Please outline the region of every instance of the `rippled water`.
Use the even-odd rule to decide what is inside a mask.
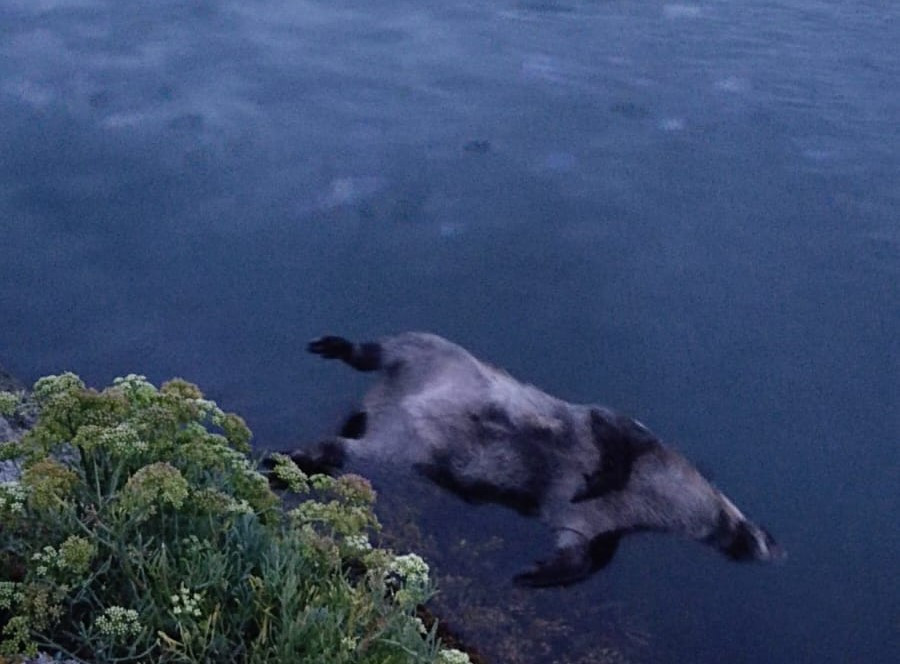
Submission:
[[[605,402],[635,414],[702,464],[735,499],[783,540],[792,557],[776,569],[732,566],[694,545],[651,536],[628,542],[609,571],[573,591],[568,602],[614,601],[644,618],[659,656],[671,662],[894,661],[900,657],[900,589],[897,582],[900,443],[900,177],[898,5],[880,0],[751,0],[669,3],[650,0],[306,1],[121,3],[89,0],[0,0],[0,361],[26,379],[69,367],[97,384],[134,370],[158,380],[183,374],[248,418],[262,447],[279,447],[319,437],[352,403],[365,380],[305,357],[302,341],[326,331],[362,338],[407,328],[434,329],[566,399]],[[510,556],[529,559],[528,545],[512,543]]]

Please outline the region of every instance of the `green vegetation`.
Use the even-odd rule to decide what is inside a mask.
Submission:
[[[379,527],[372,509],[375,495],[367,481],[357,476],[306,476],[285,458],[279,458],[273,473],[303,500],[289,511],[247,457],[251,433],[239,416],[222,411],[191,384],[176,378],[158,388],[134,374],[99,392],[87,389],[76,375],[66,374],[39,379],[32,394],[40,414],[37,423],[20,441],[0,443],[0,460],[17,460],[23,472],[17,481],[0,482],[0,662],[44,651],[86,662],[119,662],[464,663],[469,659],[459,651],[439,648],[434,628],[426,630],[414,611],[432,593],[426,563],[414,554],[399,556],[371,545],[368,536]],[[17,396],[1,393],[0,407],[7,415],[20,407]]]

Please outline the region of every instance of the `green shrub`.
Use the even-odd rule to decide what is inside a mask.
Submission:
[[[32,393],[41,413],[35,426],[18,442],[0,443],[0,459],[16,459],[23,469],[19,480],[0,483],[0,660],[42,650],[89,662],[370,662],[379,664],[465,660],[454,651],[442,651],[414,616],[415,606],[430,595],[427,564],[415,555],[397,556],[369,545],[369,533],[379,527],[372,510],[374,494],[368,482],[358,476],[306,476],[285,458],[279,459],[273,472],[305,499],[289,512],[248,458],[250,432],[240,417],[222,411],[192,384],[176,379],[158,388],[134,374],[99,392],[87,389],[78,377],[69,373],[38,380]]]

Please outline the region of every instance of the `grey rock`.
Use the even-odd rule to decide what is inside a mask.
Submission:
[[[34,423],[35,417],[34,405],[22,383],[0,366],[0,391],[17,392],[23,394],[23,402],[14,415],[7,417],[0,415],[0,445],[13,441],[18,441]],[[21,470],[19,464],[13,461],[0,461],[0,482],[15,481],[21,476]]]
[[[0,366],[0,391],[17,392],[23,394],[23,403],[14,415],[8,418],[0,415],[0,445],[7,442],[19,440],[24,433],[34,424],[36,410],[24,385]],[[0,461],[0,482],[15,481],[21,476],[21,469],[18,463],[11,461]],[[39,653],[36,657],[23,659],[23,664],[77,664],[76,660],[54,657],[46,653]]]
[[[17,481],[21,475],[21,469],[19,464],[13,461],[0,461],[0,483],[6,482]]]

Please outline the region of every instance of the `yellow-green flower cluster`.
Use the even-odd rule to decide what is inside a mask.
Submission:
[[[246,499],[240,499],[231,502],[227,509],[228,513],[233,514],[254,514],[254,509]]]
[[[36,655],[38,650],[37,646],[31,639],[31,624],[26,616],[18,615],[9,619],[0,632],[3,638],[0,642],[0,654],[4,655],[19,656],[23,654],[27,656],[32,657]]]
[[[184,430],[184,438],[179,447],[179,456],[182,461],[193,466],[219,472],[243,467],[247,465],[246,458],[229,446],[226,439],[222,436],[210,434],[198,423],[190,423]]]
[[[277,453],[270,456],[274,463],[272,473],[275,477],[285,483],[289,490],[296,493],[307,493],[310,488],[309,477],[287,456],[283,454]]]
[[[253,507],[244,499],[237,499],[216,489],[205,488],[192,491],[190,503],[193,508],[199,511],[215,515],[236,514],[253,514]]]
[[[200,417],[209,419],[215,426],[221,426],[224,421],[225,414],[218,406],[214,400],[197,397],[192,400],[198,411]]]
[[[192,593],[186,586],[182,585],[178,593],[171,596],[172,608],[172,613],[176,616],[186,616],[198,618],[203,614],[199,606],[203,600],[202,594],[195,592]]]
[[[434,633],[421,638],[423,626],[410,609],[430,592],[427,565],[417,555],[399,556],[371,545],[369,535],[378,525],[372,507],[375,495],[369,482],[357,476],[306,475],[285,457],[276,475],[308,499],[287,520],[278,497],[246,454],[251,434],[241,417],[225,412],[195,386],[178,378],[157,388],[135,373],[100,391],[90,390],[72,373],[38,380],[33,401],[0,394],[0,407],[29,420],[31,403],[41,417],[16,443],[0,444],[0,453],[22,471],[19,481],[0,484],[0,534],[17,545],[0,558],[0,578],[22,581],[0,583],[0,657],[25,653],[61,634],[86,661],[127,659],[137,651],[150,659],[224,661],[235,652],[285,652],[307,641],[306,627],[278,626],[271,617],[283,606],[301,606],[306,600],[322,619],[321,661],[375,661],[375,639],[395,642],[419,662],[435,657]],[[360,559],[364,573],[345,573],[345,558]],[[140,597],[140,606],[122,599]]]
[[[223,514],[228,511],[234,499],[230,496],[216,489],[210,488],[205,488],[192,491],[190,503],[197,511],[212,514]]]
[[[23,601],[24,595],[21,590],[21,584],[13,582],[0,582],[0,610],[11,610],[16,605]]]
[[[348,653],[352,653],[356,651],[359,641],[358,637],[352,636],[345,636],[341,638],[341,646],[344,651]]]
[[[243,419],[239,415],[232,413],[225,413],[223,420],[216,424],[221,427],[224,432],[226,437],[233,447],[238,451],[247,454],[250,450],[250,442],[252,435],[250,430]]]
[[[356,535],[349,535],[345,537],[343,541],[346,548],[353,552],[359,553],[368,551],[372,549],[372,546],[367,535],[363,533]]]
[[[10,514],[15,515],[23,513],[27,496],[26,488],[18,481],[6,481],[0,483],[0,519],[5,514]]]
[[[427,599],[429,584],[429,568],[426,562],[416,554],[412,553],[395,557],[388,565],[387,571],[389,576],[393,575],[400,578],[402,585],[394,594],[394,600],[401,605],[415,605],[423,602]]]
[[[299,488],[307,480],[309,489],[319,494],[332,494],[336,499],[325,502],[318,500],[306,500],[289,513],[297,525],[318,524],[333,533],[347,536],[358,536],[369,528],[378,528],[379,524],[372,508],[375,495],[369,482],[361,477],[350,474],[335,479],[326,475],[317,474],[308,477],[291,470],[292,463],[288,459],[287,464],[276,461],[277,467],[288,482],[294,481]]]
[[[188,483],[177,468],[167,462],[157,462],[141,468],[129,478],[122,493],[122,505],[127,510],[142,512],[146,515],[155,514],[157,504],[168,504],[177,509],[181,507],[188,495]]]
[[[69,587],[65,584],[43,583],[30,583],[23,585],[23,592],[24,596],[22,605],[29,620],[30,627],[35,630],[45,630],[58,621],[63,612],[62,604]]]
[[[150,383],[144,375],[130,374],[124,377],[118,377],[114,379],[114,390],[119,392],[132,404],[149,403],[157,393],[156,387]]]
[[[228,442],[234,449],[246,454],[250,449],[249,444],[252,434],[243,419],[234,413],[226,413],[220,408],[215,401],[203,398],[198,388],[183,380],[178,379],[170,381],[163,385],[162,390],[165,394],[175,395],[186,400],[192,407],[196,417],[202,421],[206,421],[223,431]]]
[[[271,489],[265,476],[251,468],[249,462],[244,459],[244,468],[234,469],[234,488],[236,496],[240,496],[253,510],[262,516],[279,504],[279,499]]]
[[[78,475],[72,470],[53,458],[48,457],[38,461],[25,469],[22,478],[22,483],[30,490],[30,497],[29,504],[38,509],[47,509],[58,506],[68,495],[79,480]]]
[[[368,508],[375,503],[376,496],[375,492],[370,482],[365,478],[359,475],[348,473],[334,480],[334,489],[337,495],[346,502],[354,505]]]
[[[76,576],[80,576],[86,573],[90,568],[91,563],[96,553],[96,547],[91,541],[83,537],[73,535],[68,537],[60,546],[59,551],[59,563],[60,567]]]
[[[114,455],[128,457],[146,451],[148,447],[147,442],[141,439],[136,429],[130,424],[125,421],[113,427],[103,427],[95,425],[84,425],[80,427],[73,443],[78,447],[88,451],[96,449],[104,450]]]
[[[0,415],[7,416],[13,415],[20,401],[19,395],[6,391],[0,391]]]
[[[91,562],[95,554],[95,546],[85,538],[73,535],[68,537],[60,546],[58,550],[49,544],[33,554],[31,560],[36,564],[34,568],[36,573],[40,576],[48,576],[54,573],[62,573],[66,576],[77,577],[88,571]]]
[[[39,379],[34,385],[32,394],[39,405],[46,405],[59,400],[74,396],[84,391],[85,385],[78,376],[71,372],[67,372],[62,374],[49,376]]]
[[[471,661],[468,655],[464,652],[454,649],[443,649],[438,652],[436,664],[470,664]]]
[[[326,503],[313,500],[306,500],[288,513],[297,525],[310,524],[317,524],[327,531],[346,536],[357,535],[369,525],[370,515],[365,511],[355,507],[345,505],[335,500]]]
[[[133,637],[139,634],[142,628],[137,611],[119,606],[107,607],[94,621],[94,626],[100,634],[110,637],[115,641],[122,641],[129,637]]]
[[[173,397],[179,400],[188,401],[195,399],[203,399],[202,393],[198,386],[181,378],[173,378],[163,383],[160,387],[159,392],[164,395]]]
[[[35,571],[40,576],[46,576],[54,571],[62,568],[63,564],[59,553],[54,546],[47,545],[40,551],[34,553],[31,558],[36,564]]]
[[[327,503],[311,500],[306,500],[288,513],[289,515],[299,523],[303,524],[312,523],[324,523],[329,524],[339,516],[340,506],[335,502]]]
[[[401,577],[406,583],[416,585],[423,585],[428,583],[429,568],[428,564],[418,555],[414,553],[394,557],[389,566],[389,571]]]

